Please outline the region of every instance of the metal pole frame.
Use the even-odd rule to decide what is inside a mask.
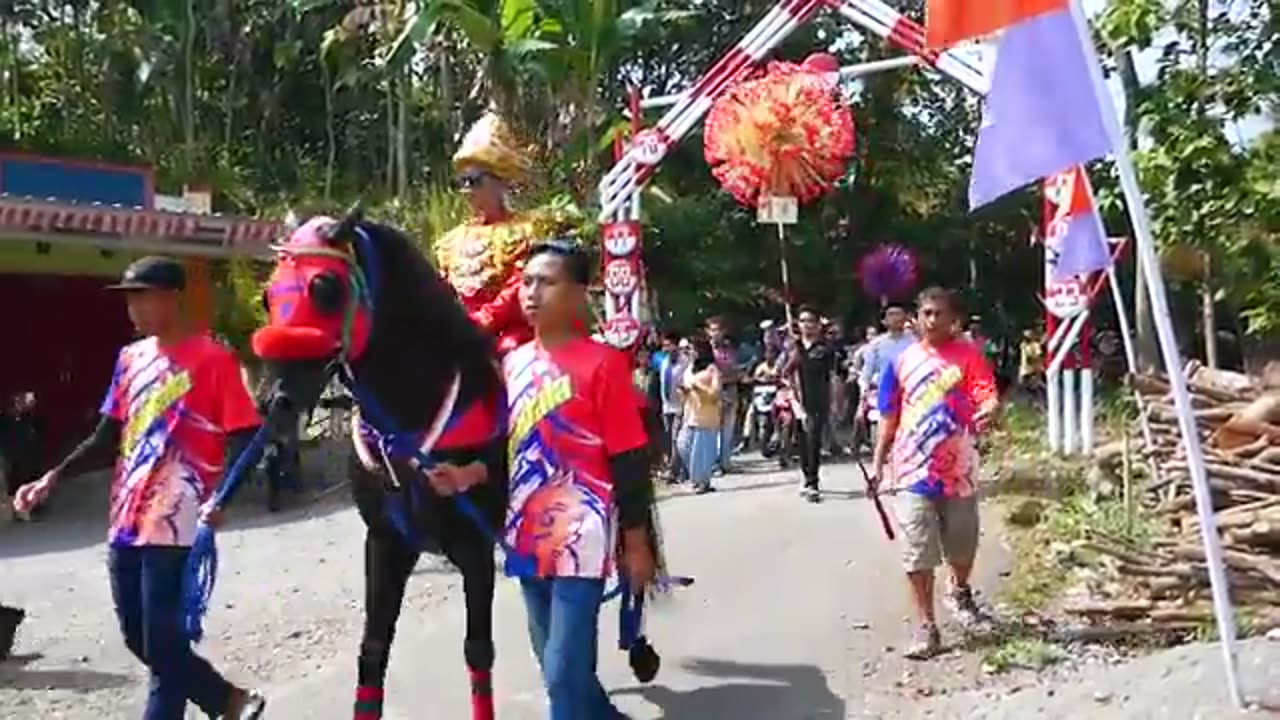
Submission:
[[[824,5],[857,26],[917,56],[927,65],[984,96],[990,84],[982,70],[953,50],[935,51],[927,48],[924,28],[879,0],[781,0],[683,96],[679,99],[654,127],[637,134],[619,162],[605,175],[600,184],[601,223],[631,219],[638,210],[631,202],[673,146],[694,128],[718,98],[747,75],[789,34],[805,23]],[[1207,558],[1216,623],[1221,640],[1229,697],[1239,710],[1244,707],[1236,656],[1236,627],[1203,455],[1168,307],[1167,296],[1145,203],[1111,97],[1108,93],[1080,0],[1067,2],[1088,60],[1097,102],[1101,105],[1134,232],[1138,270],[1146,279],[1165,367],[1169,377],[1195,495],[1203,545]],[[1076,339],[1085,320],[1081,317],[1065,338],[1067,348]]]

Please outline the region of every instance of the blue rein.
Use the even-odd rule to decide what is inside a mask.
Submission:
[[[381,447],[390,456],[394,455],[410,459],[416,463],[418,471],[424,475],[437,465],[436,460],[420,449],[411,437],[398,431],[387,414],[373,396],[362,389],[346,369],[338,369],[337,378],[352,394],[360,408],[364,421],[374,432]],[[488,540],[497,545],[508,557],[519,577],[531,577],[536,574],[536,564],[533,558],[516,550],[489,525],[483,514],[473,501],[462,492],[450,496],[458,508]],[[419,535],[413,527],[410,511],[416,506],[416,494],[411,483],[403,483],[404,498],[389,501],[387,506],[390,519],[408,542],[416,548],[421,546]],[[388,466],[388,473],[395,472]]]
[[[190,640],[197,643],[203,638],[203,619],[207,612],[215,584],[218,564],[215,529],[202,521],[198,525],[185,567],[182,582],[181,620],[183,629]],[[210,502],[217,508],[221,508],[255,462],[270,437],[270,421],[265,421],[225,475],[223,480]]]
[[[183,575],[181,618],[183,629],[190,640],[198,643],[203,637],[203,624],[216,582],[218,562],[214,528],[202,522],[198,526]],[[371,394],[363,391],[345,364],[346,343],[354,310],[354,305],[348,310],[339,362],[335,366],[337,376],[360,406],[365,421],[375,433],[388,460],[392,454],[412,459],[424,475],[438,463],[413,442],[411,436],[401,433]],[[459,493],[451,496],[457,507],[484,536],[500,548],[507,557],[507,570],[518,578],[532,578],[537,576],[536,559],[514,548],[490,526],[481,511],[469,497]],[[270,436],[270,413],[228,472],[210,502],[220,509],[261,453]],[[628,582],[620,578],[618,585],[604,595],[602,602],[625,596],[620,608],[620,647],[628,650],[642,635],[643,597],[628,591]],[[361,302],[371,308],[378,277],[377,257],[370,246],[371,240],[365,231],[356,226],[356,245],[369,268],[363,272],[353,257],[352,303]],[[387,511],[392,524],[415,549],[421,546],[421,539],[411,521],[418,497],[412,483],[402,485],[403,496],[388,495]],[[671,576],[657,579],[661,589],[690,586],[694,579],[687,577]],[[395,473],[388,464],[387,473]]]

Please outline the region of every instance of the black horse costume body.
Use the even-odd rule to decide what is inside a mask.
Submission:
[[[484,463],[488,479],[465,493],[490,529],[501,528],[506,507],[505,402],[493,342],[470,320],[451,289],[403,232],[359,220],[351,213],[340,221],[315,217],[297,230],[279,250],[277,266],[264,299],[271,321],[254,335],[254,352],[266,362],[271,383],[288,408],[297,413],[313,407],[336,366],[344,369],[359,390],[357,403],[374,404],[395,430],[415,433],[414,444],[433,460],[461,466],[477,461]],[[494,720],[491,672],[494,661],[492,608],[496,575],[493,538],[459,508],[456,500],[437,495],[411,460],[388,452],[375,430],[356,419],[349,472],[355,501],[367,528],[365,543],[365,621],[359,656],[355,720],[380,719],[388,657],[407,582],[421,552],[445,555],[462,573],[466,607],[464,655],[470,676],[474,720]]]

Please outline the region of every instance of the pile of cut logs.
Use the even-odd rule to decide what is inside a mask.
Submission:
[[[1100,584],[1107,599],[1078,604],[1069,611],[1103,625],[1098,632],[1109,636],[1190,631],[1212,620],[1209,583],[1195,501],[1178,422],[1166,377],[1140,376],[1133,379],[1147,427],[1135,422],[1129,437],[1099,447],[1094,460],[1102,475],[1119,478],[1127,498],[1146,516],[1156,518],[1159,530],[1156,539],[1140,548],[1118,537],[1095,533],[1082,549],[1104,557],[1113,581]],[[1216,521],[1222,543],[1232,599],[1254,630],[1280,626],[1280,456],[1277,439],[1252,438],[1247,431],[1228,440],[1222,427],[1264,396],[1259,381],[1249,375],[1206,368],[1193,361],[1185,370],[1195,411],[1196,429],[1203,448]]]

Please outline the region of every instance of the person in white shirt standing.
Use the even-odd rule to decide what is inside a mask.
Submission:
[[[882,317],[885,331],[869,343],[862,361],[860,384],[863,413],[875,407],[879,380],[883,375],[884,371],[904,348],[917,341],[916,336],[906,331],[908,316],[905,307],[892,303],[884,309]],[[872,437],[871,442],[874,447],[877,438]]]

